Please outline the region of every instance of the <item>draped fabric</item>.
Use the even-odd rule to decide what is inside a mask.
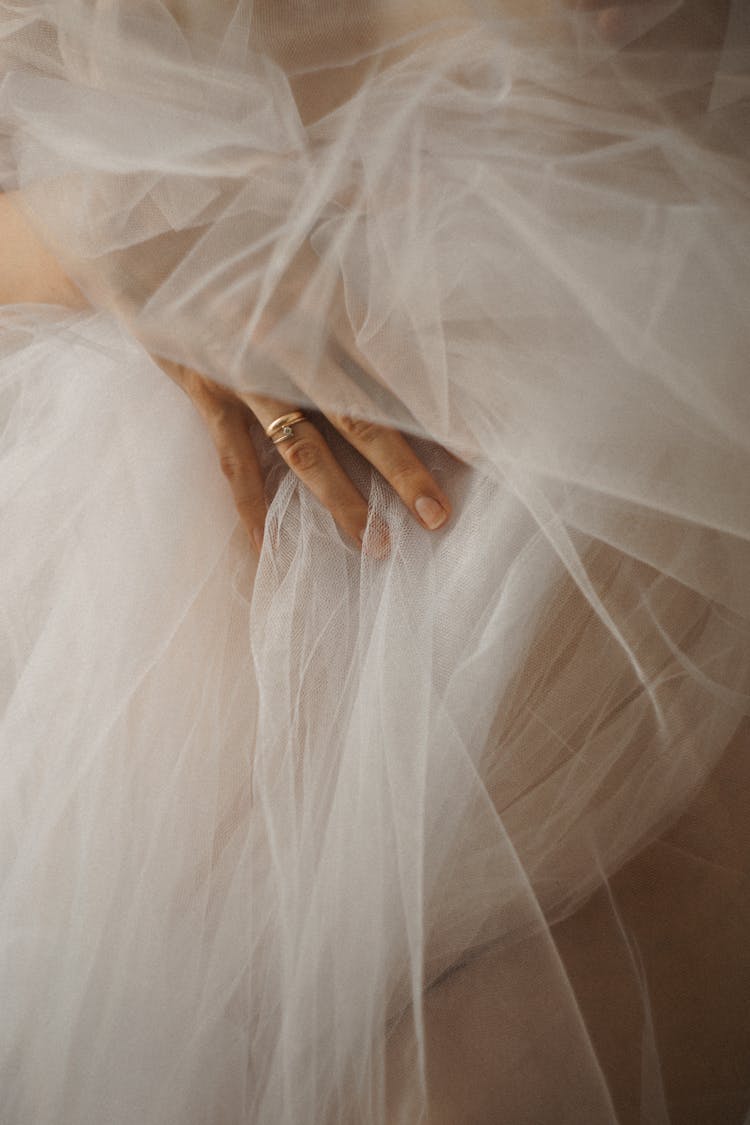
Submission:
[[[643,2],[610,8],[443,0],[237,0],[1,0],[0,10],[0,178],[91,303],[89,312],[20,305],[0,310],[3,691],[0,772],[0,1116],[5,1125],[349,1125],[738,1122],[750,1108],[750,1025],[740,999],[750,986],[747,803],[750,678],[750,245],[750,37],[743,5]],[[181,362],[240,392],[267,393],[310,411],[369,505],[363,553],[352,545],[257,431],[270,501],[263,552],[255,567],[202,423],[152,357]],[[450,525],[430,536],[325,419],[339,412],[403,430],[454,502]]]

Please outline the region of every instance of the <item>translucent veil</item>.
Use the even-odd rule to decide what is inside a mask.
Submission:
[[[616,874],[677,822],[723,762],[730,791],[747,775],[741,728],[750,693],[750,544],[748,40],[740,6],[643,2],[606,8],[468,1],[223,0],[4,0],[0,5],[0,174],[98,313],[15,310],[4,314],[0,353],[5,401],[3,523],[15,545],[4,583],[10,638],[3,731],[2,934],[7,957],[0,1053],[7,1125],[272,1125],[445,1122],[679,1122],[656,972],[623,921]],[[254,575],[198,425],[148,354],[183,363],[242,392],[265,392],[311,411],[369,502],[371,534],[388,527],[389,554],[357,553],[258,437],[270,477],[265,549]],[[439,537],[427,536],[325,420],[339,413],[406,431],[455,502],[456,516]],[[565,955],[565,927],[598,892],[623,943],[623,978],[633,993],[636,1094],[623,1093],[623,1052],[609,1060],[584,995],[612,966],[585,929]],[[721,840],[729,806],[717,799],[693,806],[693,841]],[[735,838],[720,859],[725,871],[747,863]]]

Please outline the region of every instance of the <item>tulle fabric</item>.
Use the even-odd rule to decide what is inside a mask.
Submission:
[[[750,677],[747,354],[748,218],[743,19],[686,21],[678,6],[648,3],[602,14],[547,6],[521,13],[505,6],[93,3],[0,4],[2,177],[99,312],[6,308],[0,318],[5,654],[2,771],[2,1104],[7,1125],[245,1125],[452,1122],[635,1122],[740,1121],[750,1102],[742,1057],[748,1026],[731,1013],[726,981],[742,988],[747,841],[741,830]],[[186,363],[242,391],[262,391],[309,408],[370,505],[363,553],[357,552],[257,433],[271,503],[257,572],[205,433],[148,352]],[[324,419],[339,411],[406,430],[456,506],[451,524],[435,537],[425,533]],[[672,957],[683,988],[727,1009],[691,1044]],[[697,911],[706,986],[678,937]],[[708,1058],[702,1086],[673,1060]]]

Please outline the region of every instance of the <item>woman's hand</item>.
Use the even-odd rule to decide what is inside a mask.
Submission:
[[[272,422],[295,409],[289,403],[258,395],[241,395],[186,367],[159,359],[158,364],[188,394],[207,426],[219,456],[222,471],[229,481],[238,513],[258,554],[261,550],[266,512],[264,481],[250,431],[254,420],[265,430]],[[333,414],[327,419],[358,452],[383,475],[419,523],[428,530],[436,530],[448,520],[451,510],[448,498],[399,432],[382,426]],[[361,547],[368,516],[367,503],[339,464],[323,436],[311,419],[293,424],[293,434],[275,446],[287,464],[333,516],[340,528]]]
[[[286,402],[260,396],[240,396],[220,384],[174,362],[156,360],[162,368],[188,394],[207,425],[233,493],[236,507],[257,552],[261,548],[266,511],[264,481],[249,430],[255,419],[265,430],[274,420],[294,409]],[[5,251],[0,272],[0,303],[45,302],[83,310],[88,303],[35,233],[10,195],[0,196],[0,233]],[[337,415],[328,419],[353,447],[383,475],[423,527],[433,530],[445,523],[451,513],[448,499],[401,434],[385,427]],[[293,426],[293,436],[275,447],[292,470],[331,513],[340,527],[352,539],[361,545],[367,521],[367,503],[338,463],[315,422],[308,420]]]

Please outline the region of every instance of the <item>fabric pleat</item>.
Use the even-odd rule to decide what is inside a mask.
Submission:
[[[750,36],[742,6],[648,1],[608,7],[470,0],[215,0],[0,0],[0,182],[87,297],[87,311],[17,304],[0,309],[0,521],[3,531],[0,744],[0,1117],[4,1125],[658,1125],[740,1125],[750,1106],[748,822],[750,675],[750,105]],[[269,505],[263,549],[256,566],[202,421],[153,357],[184,364],[243,394],[268,394],[309,411],[369,506],[361,553],[256,430]],[[430,535],[328,420],[343,415],[400,429],[453,501],[453,519]]]

